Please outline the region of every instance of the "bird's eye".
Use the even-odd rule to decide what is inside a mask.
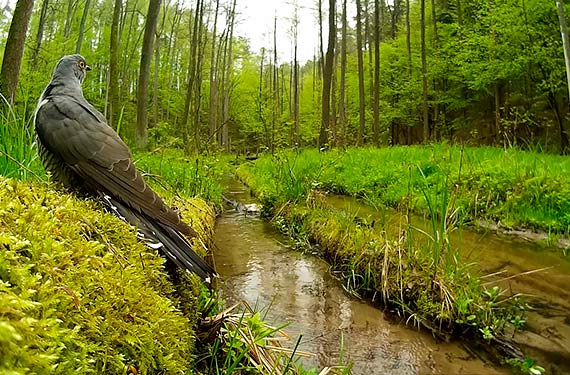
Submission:
[[[86,65],[85,66],[85,62],[81,61],[79,62],[79,66],[81,69],[85,69]]]

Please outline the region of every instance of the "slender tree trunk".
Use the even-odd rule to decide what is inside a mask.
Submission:
[[[379,131],[380,133],[380,116],[379,99],[380,89],[379,85],[380,77],[380,4],[379,0],[375,0],[374,17],[374,77],[373,108],[373,126],[372,133],[374,145],[379,146],[380,142]]]
[[[426,143],[429,139],[429,126],[428,103],[428,95],[427,72],[426,49],[425,20],[425,0],[420,0],[420,23],[421,45],[422,74],[423,92],[422,100],[423,118],[423,139]]]
[[[411,37],[410,14],[410,0],[406,0],[406,40],[407,60],[408,74],[408,78],[411,83],[412,80],[412,65],[411,42]],[[411,144],[411,124],[407,124],[407,138],[406,142],[408,145]]]
[[[36,38],[36,42],[32,57],[33,67],[37,70],[37,61],[38,57],[41,47],[43,36],[44,29],[47,13],[48,6],[49,4],[49,0],[43,0],[42,5]]]
[[[293,33],[294,35],[294,51],[293,78],[294,114],[294,133],[293,142],[294,147],[300,147],[299,122],[299,68],[297,52],[298,52],[298,26],[299,22],[298,13],[298,6],[295,2],[294,27]]]
[[[217,131],[216,114],[215,108],[216,102],[216,70],[215,66],[216,54],[215,55],[216,47],[216,40],[217,24],[219,8],[219,0],[216,0],[215,14],[212,34],[211,45],[210,65],[209,80],[210,89],[209,98],[209,134],[211,138],[215,138],[215,135]]]
[[[68,0],[67,7],[67,11],[65,24],[64,29],[64,36],[66,40],[69,36],[71,28],[72,21],[74,17],[75,9],[76,9],[74,5],[76,1],[72,0]]]
[[[569,94],[569,101],[570,99],[570,44],[567,31],[565,17],[563,9],[563,5],[561,0],[556,1],[558,11],[560,27],[561,34],[563,43],[565,62],[566,71],[567,83]],[[560,142],[561,152],[563,153],[567,153],[569,146],[569,141],[565,131],[563,125],[562,121],[559,121]]]
[[[233,0],[230,16],[230,21],[228,39],[228,56],[226,64],[225,89],[224,95],[223,114],[222,137],[222,143],[226,151],[230,152],[229,127],[229,122],[230,118],[229,114],[230,106],[230,97],[231,89],[230,85],[231,81],[232,69],[233,59],[232,61],[233,37],[235,18],[236,0]]]
[[[76,46],[75,53],[80,54],[84,36],[86,22],[91,0],[86,0],[85,3],[81,22],[77,41]]]
[[[161,0],[150,0],[147,15],[144,33],[143,44],[141,52],[141,58],[137,94],[137,124],[135,137],[137,148],[146,148],[148,139],[147,131],[148,121],[147,104],[150,73],[150,65],[152,57],[153,45],[159,12]]]
[[[204,35],[206,26],[203,21],[203,17],[205,9],[205,2],[202,0],[201,9],[198,41],[198,45],[196,71],[195,84],[194,107],[193,116],[194,114],[194,137],[196,148],[200,152],[200,146],[199,142],[200,138],[200,120],[201,98],[203,63],[204,58],[205,46],[207,39]]]
[[[0,92],[10,104],[14,104],[23,54],[27,30],[33,7],[33,0],[18,0],[16,4],[6,42],[0,75]]]
[[[357,28],[356,32],[357,44],[358,75],[359,91],[359,126],[358,131],[357,144],[360,145],[364,143],[365,129],[365,96],[364,73],[364,67],[362,45],[362,28],[361,5],[360,0],[356,0],[357,16],[356,14]]]
[[[438,51],[439,41],[437,21],[437,16],[436,5],[435,0],[431,0],[431,13],[433,32],[433,44],[434,56]],[[432,121],[434,133],[431,137],[437,139],[438,134],[439,110],[439,106],[436,99],[434,100],[433,107],[433,117]],[[434,92],[432,94],[435,98],[438,93],[439,87],[441,86],[438,79],[433,79],[433,86]]]
[[[154,66],[153,89],[153,94],[152,98],[153,110],[153,119],[152,124],[155,128],[157,126],[159,121],[158,116],[158,94],[159,78],[160,56],[160,36],[158,33],[155,37],[154,56]],[[166,8],[164,11],[166,12]]]
[[[261,48],[261,54],[260,69],[259,78],[258,101],[258,115],[259,119],[263,126],[264,132],[263,139],[264,137],[264,143],[269,150],[270,146],[270,134],[267,125],[263,110],[264,110],[263,105],[264,100],[263,91],[263,87],[264,79],[263,79],[265,63],[265,52],[266,52],[265,48]]]
[[[335,51],[333,61],[332,75],[331,84],[331,96],[330,100],[331,104],[331,117],[330,121],[331,125],[331,132],[332,138],[330,142],[331,147],[336,147],[338,139],[338,134],[337,110],[337,99],[336,95],[337,89],[337,68],[338,54],[336,50],[336,44],[335,46]]]
[[[320,148],[328,146],[328,137],[330,122],[330,109],[331,101],[330,99],[333,69],[334,49],[336,36],[335,13],[335,0],[329,0],[329,28],[328,43],[325,62],[325,66],[323,72],[323,83],[322,106],[322,115],[321,117],[322,121],[321,125],[318,145]]]
[[[274,29],[273,38],[274,46],[273,50],[274,54],[273,59],[273,78],[272,82],[273,86],[273,110],[272,119],[271,142],[271,153],[273,154],[275,150],[274,140],[275,136],[275,129],[280,117],[279,110],[279,86],[278,82],[279,78],[279,74],[277,56],[277,39],[276,35],[277,31],[277,18],[275,15],[274,20]]]
[[[341,57],[340,89],[339,90],[339,135],[340,145],[344,145],[347,124],[346,105],[346,77],[347,55],[347,0],[343,0],[342,11],[342,24]]]
[[[120,110],[119,77],[118,64],[118,58],[120,45],[119,24],[122,4],[122,0],[115,0],[112,20],[110,40],[110,53],[109,76],[110,74],[109,89],[110,107],[109,114],[109,125],[115,129],[117,129]]]
[[[193,20],[191,34],[191,42],[188,69],[188,79],[186,96],[182,121],[184,143],[187,148],[189,152],[190,140],[189,122],[192,100],[194,92],[194,87],[196,75],[196,67],[198,44],[199,25],[201,22],[200,16],[202,0],[197,0],[196,5],[195,14]]]
[[[324,71],[325,59],[324,55],[323,38],[323,27],[322,6],[322,0],[318,0],[318,5],[319,27],[319,48],[320,54],[319,58],[320,70],[322,72]]]

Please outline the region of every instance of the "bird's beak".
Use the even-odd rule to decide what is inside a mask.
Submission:
[[[85,68],[86,71],[91,71],[92,70],[90,66],[88,65],[86,65]]]

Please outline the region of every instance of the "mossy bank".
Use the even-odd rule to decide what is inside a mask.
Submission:
[[[194,329],[199,318],[199,301],[202,287],[198,277],[186,278],[184,298],[178,293],[166,274],[164,259],[138,241],[132,228],[115,217],[103,211],[97,203],[58,192],[45,183],[26,183],[0,177],[0,373],[11,374],[127,373],[135,371],[142,374],[192,372]],[[199,199],[189,199],[184,206],[183,215],[204,238],[208,238],[214,222],[214,213],[205,202]],[[196,244],[198,252],[203,246]]]

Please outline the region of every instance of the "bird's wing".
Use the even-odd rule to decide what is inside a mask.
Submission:
[[[105,121],[103,116],[82,98],[59,95],[46,98],[41,104],[36,114],[36,129],[41,142],[50,152],[56,154],[65,164],[85,181],[85,188],[99,194],[108,194],[130,207],[175,228],[188,235],[196,234],[189,226],[182,222],[177,214],[166,206],[162,200],[146,183],[135,167],[128,147]]]

